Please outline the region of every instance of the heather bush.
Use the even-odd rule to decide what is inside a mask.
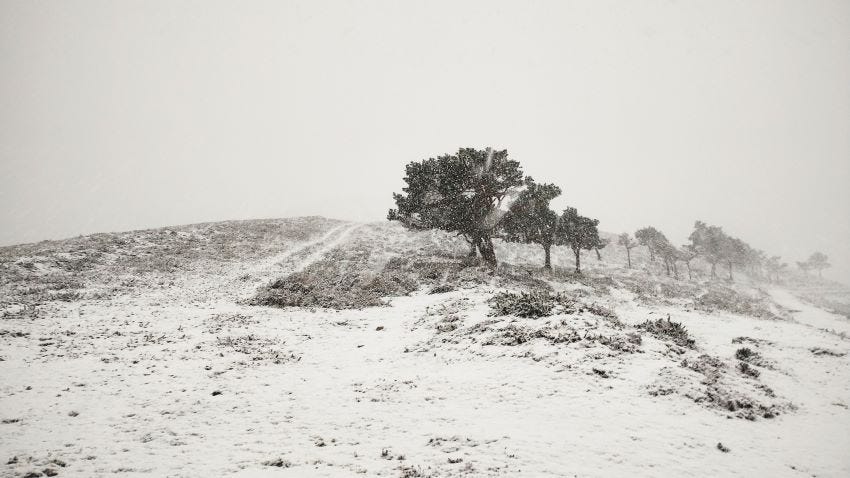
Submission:
[[[755,358],[758,354],[748,347],[744,347],[737,350],[735,355],[738,360],[744,361],[748,361],[753,358]]]
[[[738,370],[743,374],[750,377],[754,378],[758,378],[760,374],[758,370],[749,364],[745,362],[739,362],[738,366]]]
[[[668,319],[659,319],[655,321],[648,320],[643,323],[638,325],[637,328],[645,330],[651,334],[663,340],[672,340],[675,344],[693,349],[695,342],[689,335],[686,328],[680,322],[672,322],[668,315]]]
[[[510,315],[535,318],[553,315],[553,311],[558,309],[556,313],[572,313],[576,311],[575,300],[563,294],[554,294],[548,291],[542,291],[538,291],[514,293],[510,292],[501,292],[492,297],[489,301],[491,309],[490,316],[501,316]]]

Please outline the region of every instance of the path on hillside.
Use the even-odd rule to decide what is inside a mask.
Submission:
[[[303,243],[274,256],[265,259],[247,268],[240,268],[230,274],[226,282],[232,283],[240,277],[249,276],[248,286],[239,292],[242,297],[255,293],[257,288],[280,276],[293,273],[302,270],[314,262],[318,261],[328,252],[341,244],[357,229],[363,225],[356,223],[346,223],[333,228],[320,237]],[[308,254],[299,260],[292,261],[304,253]]]
[[[774,301],[791,311],[795,320],[804,325],[818,329],[823,331],[832,330],[840,334],[850,335],[850,322],[839,315],[835,314],[799,299],[787,289],[781,288],[774,288],[769,292]]]

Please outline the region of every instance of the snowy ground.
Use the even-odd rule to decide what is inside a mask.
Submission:
[[[245,305],[263,284],[321,261],[331,249],[379,248],[386,254],[439,247],[440,234],[410,233],[390,224],[361,225],[314,219],[309,223],[266,223],[262,234],[240,239],[240,248],[228,248],[227,240],[238,240],[238,223],[212,248],[209,237],[223,232],[214,225],[199,229],[127,233],[92,264],[67,266],[92,254],[90,241],[78,239],[73,249],[53,244],[3,250],[0,339],[0,476],[237,476],[815,476],[850,477],[850,320],[804,301],[789,289],[737,280],[738,290],[763,289],[771,315],[758,317],[696,307],[687,292],[644,292],[624,284],[651,284],[658,290],[679,284],[648,269],[623,271],[619,252],[603,250],[604,262],[587,255],[588,276],[607,281],[605,288],[584,283],[565,273],[542,277],[537,269],[541,252],[529,246],[498,245],[501,259],[524,267],[559,291],[573,291],[585,303],[615,311],[618,319],[587,310],[539,318],[492,317],[487,302],[497,291],[519,289],[496,281],[469,284],[446,293],[428,294],[425,286],[408,296],[391,298],[389,306],[350,310],[262,307]],[[686,325],[695,347],[680,346],[635,326],[667,316]],[[164,259],[176,249],[157,249],[158,240],[186,236],[193,247],[177,247],[182,261],[149,270],[139,266]],[[757,378],[739,373],[735,353],[744,346],[758,353]],[[716,393],[745,405],[726,410]],[[137,251],[145,246],[154,251],[138,260]],[[451,242],[452,253],[462,253],[462,244]],[[561,251],[554,262],[570,265]]]

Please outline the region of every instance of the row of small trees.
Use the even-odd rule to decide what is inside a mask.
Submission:
[[[582,250],[600,249],[606,245],[598,233],[598,220],[579,215],[576,208],[568,207],[560,215],[550,209],[550,202],[561,194],[561,190],[556,184],[537,184],[533,178],[524,176],[519,162],[508,158],[508,151],[481,150],[462,148],[457,153],[410,163],[406,166],[404,193],[393,193],[396,207],[388,211],[388,220],[397,220],[412,229],[439,229],[456,233],[464,238],[470,245],[470,256],[480,255],[484,261],[494,267],[497,261],[492,239],[498,237],[510,242],[532,243],[540,245],[544,251],[544,267],[551,270],[551,247],[558,245],[569,246],[576,257],[576,271],[580,273],[580,256]]]
[[[689,278],[692,278],[691,261],[699,256],[711,265],[711,278],[717,278],[716,267],[718,263],[728,263],[730,279],[732,278],[732,265],[755,260],[762,251],[756,251],[739,239],[726,235],[719,226],[711,226],[697,220],[694,230],[689,238],[690,243],[677,247],[672,244],[662,232],[651,226],[644,227],[635,232],[635,239],[631,238],[628,233],[621,234],[618,239],[618,244],[624,247],[627,253],[628,267],[631,268],[630,250],[639,245],[647,248],[650,256],[650,260],[654,262],[659,257],[664,264],[668,277],[671,273],[678,278],[678,262],[684,263],[687,268]]]
[[[717,264],[728,266],[729,280],[733,279],[733,265],[753,276],[771,281],[778,280],[780,274],[787,269],[787,264],[782,262],[780,256],[768,256],[764,251],[753,248],[743,240],[726,234],[721,227],[707,224],[701,221],[696,221],[693,232],[689,235],[689,243],[676,248],[660,231],[651,226],[642,228],[635,232],[635,240],[626,233],[620,234],[617,243],[626,249],[628,266],[631,269],[631,250],[639,245],[647,247],[652,262],[659,257],[663,262],[668,276],[672,273],[678,278],[677,262],[683,263],[687,266],[688,278],[692,278],[691,261],[698,257],[709,264],[711,278],[717,278]],[[827,256],[817,251],[806,262],[798,262],[798,267],[806,273],[810,270],[818,270],[819,276],[823,269],[830,267]]]
[[[406,166],[403,193],[393,193],[396,207],[388,211],[388,220],[397,220],[411,229],[440,229],[460,235],[470,244],[470,256],[479,256],[493,267],[497,262],[493,239],[498,237],[510,242],[537,244],[544,249],[544,268],[551,269],[551,250],[553,246],[568,246],[575,256],[576,272],[581,272],[581,250],[595,250],[600,259],[599,250],[607,246],[607,241],[599,237],[598,220],[580,215],[576,208],[568,207],[559,214],[550,208],[551,201],[561,195],[562,189],[555,184],[535,182],[533,178],[525,176],[518,161],[510,159],[506,150],[463,148],[456,153],[410,163]],[[626,249],[628,268],[632,267],[631,250],[640,245],[648,249],[651,261],[661,260],[668,275],[679,277],[678,263],[686,265],[688,277],[692,278],[691,261],[699,257],[711,266],[711,278],[717,278],[717,265],[727,265],[729,278],[733,278],[733,265],[753,275],[773,281],[788,267],[779,256],[769,256],[738,238],[726,234],[721,227],[697,221],[687,243],[679,247],[674,246],[662,232],[650,226],[637,230],[632,238],[627,232],[618,236],[618,244]],[[802,271],[815,270],[819,273],[830,264],[823,253],[815,253],[806,262],[797,262]]]

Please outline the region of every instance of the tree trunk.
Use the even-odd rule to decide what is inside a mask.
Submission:
[[[497,263],[494,247],[491,239],[489,235],[483,235],[478,237],[477,242],[477,246],[483,260],[491,267],[496,267]]]
[[[690,267],[689,261],[685,263],[687,267],[689,280],[692,280],[691,268]]]
[[[717,277],[716,274],[716,263],[712,262],[711,265],[711,278],[714,279]]]
[[[468,255],[469,258],[473,258],[477,257],[477,248],[475,243],[471,241],[470,248]]]
[[[627,258],[628,268],[631,269],[630,253],[630,249],[628,247],[627,250]]]
[[[581,273],[580,264],[580,249],[573,249],[573,251],[575,255],[575,261],[576,265],[575,272],[580,274]]]
[[[733,266],[732,267],[732,262],[730,262],[728,263],[729,273],[729,279],[732,280],[733,280],[732,270]]]
[[[545,269],[551,271],[551,245],[545,244],[543,246],[545,254],[544,270]]]
[[[675,260],[672,264],[672,267],[675,279],[678,280],[679,280],[678,270],[676,264]]]
[[[600,252],[598,248],[595,249],[595,250],[598,262],[602,260]]]
[[[664,262],[666,269],[666,274],[669,278],[670,274],[670,265],[668,260],[666,259],[665,258]]]
[[[649,247],[650,259],[653,263],[655,260],[655,258],[653,250],[650,248]]]

